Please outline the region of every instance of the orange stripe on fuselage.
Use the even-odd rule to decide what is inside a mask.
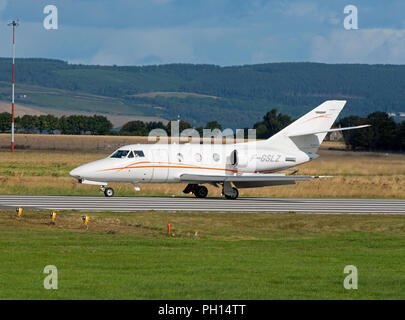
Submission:
[[[290,168],[291,166],[286,167],[282,168],[265,170],[257,171],[242,171],[230,169],[220,168],[200,167],[192,164],[182,165],[178,163],[166,162],[156,162],[145,161],[133,163],[127,166],[118,168],[114,168],[99,170],[100,171],[106,171],[119,170],[130,169],[153,168],[176,168],[189,169],[212,170],[223,171],[236,173],[240,172],[241,173],[257,173],[255,172],[263,173],[267,173],[281,171]],[[152,163],[159,164],[167,164],[165,165],[142,165],[145,164],[154,164]],[[294,166],[300,165],[299,163]]]
[[[128,169],[137,168],[142,164],[153,164],[151,163],[160,164],[173,164],[177,165],[179,163],[165,162],[160,162],[142,161],[144,162],[139,162],[133,163],[127,166],[123,167],[107,169],[99,170],[101,171],[118,170]],[[195,165],[186,164],[190,167],[195,167]]]
[[[124,167],[115,168],[99,170],[102,171],[120,170],[127,169],[149,168],[178,168],[195,169],[199,169],[218,170],[223,170],[227,171],[238,172],[237,170],[226,169],[220,168],[216,168],[198,167],[195,165],[190,164],[182,165],[178,163],[166,162],[157,162],[143,161],[145,162],[140,162],[134,163]],[[141,164],[161,164],[159,165],[152,165],[146,166]],[[162,164],[166,164],[167,165],[162,165]]]
[[[161,166],[144,166],[132,167],[132,169],[147,168],[174,168],[193,169],[210,170],[227,171],[236,173],[239,172],[243,172],[241,171],[229,169],[217,168],[196,167],[181,166],[177,166],[173,165],[169,166],[159,165]],[[243,171],[246,172],[248,171]]]
[[[219,168],[201,167],[194,165],[186,164],[188,165],[182,165],[178,163],[164,162],[157,162],[143,161],[145,162],[140,162],[134,163],[124,167],[99,170],[100,171],[106,171],[119,170],[130,169],[151,168],[175,168],[192,169],[211,170],[226,171],[235,173],[239,172],[248,173],[252,173],[254,172],[245,171],[241,171],[230,169]],[[144,165],[140,166],[142,164],[154,164],[152,163],[159,164],[167,164],[165,165],[147,165],[149,166]]]

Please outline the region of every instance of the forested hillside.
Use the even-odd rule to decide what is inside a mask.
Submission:
[[[342,116],[353,115],[364,116],[374,111],[396,112],[405,111],[405,66],[391,65],[365,65],[353,64],[333,65],[313,63],[278,63],[225,67],[210,65],[177,64],[154,66],[102,66],[72,65],[62,61],[43,59],[16,59],[16,101],[21,104],[64,110],[72,110],[119,114],[154,116],[170,119],[179,117],[195,126],[202,125],[212,120],[216,120],[224,127],[238,128],[249,127],[261,120],[264,114],[274,108],[295,118],[327,99],[344,99],[348,101]],[[2,58],[0,62],[0,100],[9,100],[10,95],[11,65],[10,59]]]

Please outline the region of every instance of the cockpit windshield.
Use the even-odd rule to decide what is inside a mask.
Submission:
[[[109,157],[113,158],[125,158],[129,152],[128,150],[118,150]]]

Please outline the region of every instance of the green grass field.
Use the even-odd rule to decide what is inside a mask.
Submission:
[[[405,218],[401,215],[330,215],[283,213],[161,212],[143,212],[121,213],[112,212],[90,213],[89,230],[85,230],[81,220],[82,212],[67,211],[57,212],[56,225],[50,225],[48,211],[36,211],[24,210],[22,217],[18,220],[14,210],[0,210],[0,299],[332,299],[405,299]],[[334,175],[332,179],[320,179],[295,185],[242,190],[241,196],[290,197],[345,197],[404,198],[404,156],[333,151],[323,149],[321,158],[301,167],[300,174],[315,174]],[[103,157],[99,154],[64,152],[18,152],[0,152],[0,194],[92,195],[103,196],[95,186],[82,185],[67,175],[69,171],[78,165]],[[153,196],[182,196],[183,185],[158,184],[154,185],[142,185],[142,191],[136,195]],[[42,284],[46,276],[43,272],[46,265],[55,265],[58,269],[58,290],[45,290]],[[342,284],[346,276],[343,271],[348,264],[358,267],[358,290],[345,290]],[[113,184],[118,196],[135,196],[132,185],[127,184]],[[210,187],[210,196],[219,196],[218,188]],[[167,223],[171,223],[172,235],[166,235]]]
[[[7,299],[367,299],[405,299],[405,219],[401,216],[375,215],[332,215],[248,213],[192,213],[182,212],[90,213],[89,231],[83,227],[80,212],[58,212],[56,225],[49,225],[48,211],[24,211],[21,218],[17,219],[14,210],[2,210],[0,214],[0,299]],[[355,265],[358,269],[358,290],[347,290],[342,286],[345,276],[343,272],[345,265]],[[55,265],[58,269],[58,290],[45,290],[43,286],[45,265]],[[171,224],[172,236],[166,234],[167,223]]]

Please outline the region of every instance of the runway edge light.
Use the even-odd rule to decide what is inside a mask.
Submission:
[[[56,215],[56,211],[55,213],[52,209],[52,211],[50,211],[49,216],[50,214],[51,223],[54,224],[55,224]]]
[[[85,215],[83,216],[82,217],[83,224],[87,227],[85,228],[88,229],[88,225],[89,217],[88,215]]]
[[[21,217],[23,210],[23,208],[21,207],[17,207],[16,209],[17,217]]]

